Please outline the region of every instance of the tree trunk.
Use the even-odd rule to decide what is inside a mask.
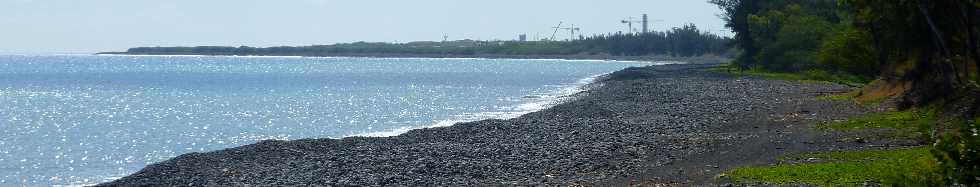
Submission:
[[[957,82],[959,80],[959,76],[954,65],[950,62],[951,56],[951,52],[949,49],[942,31],[937,27],[931,14],[926,6],[925,1],[920,1],[918,7],[920,12],[924,17],[932,33],[935,47],[941,55],[941,59],[938,70],[944,84],[954,85],[958,85]]]
[[[891,50],[886,49],[882,43],[880,33],[878,27],[877,29],[877,24],[873,23],[870,23],[870,27],[872,39],[878,54],[878,67],[882,67],[886,64],[888,64],[888,59],[889,57],[888,52]]]
[[[969,63],[970,59],[979,66],[977,68],[977,73],[980,74],[980,51],[978,51],[978,40],[976,32],[976,22],[977,10],[972,3],[974,2],[972,1],[967,2],[967,4],[961,4],[961,14],[964,18],[964,24],[966,29],[967,37],[967,52],[970,58],[968,58],[964,63],[964,71],[966,77],[970,77],[971,73],[973,73],[969,71]],[[980,76],[979,74],[976,81],[980,82]]]
[[[933,37],[936,42],[937,48],[942,54],[945,57],[949,57],[950,53],[947,47],[944,36],[941,31],[936,25],[931,15],[926,6],[921,2],[918,7],[921,13],[924,17],[929,27],[932,32]]]
[[[749,61],[753,61],[759,50],[756,47],[749,28],[749,22],[748,18],[751,13],[755,11],[756,7],[756,3],[755,0],[742,0],[741,3],[737,9],[733,21],[733,28],[736,33],[736,37],[743,50],[744,60]],[[738,68],[745,70],[749,68],[746,64],[740,64]],[[751,63],[749,62],[741,62],[744,63]]]
[[[974,59],[972,59],[976,66],[976,72],[978,76],[976,78],[977,83],[980,84],[980,45],[980,38],[978,38],[980,34],[980,28],[978,28],[978,23],[977,16],[980,16],[980,9],[974,5],[979,2],[974,1],[970,1],[969,4],[964,7],[967,13],[966,17],[967,21],[967,27],[969,43],[970,46],[969,49]]]

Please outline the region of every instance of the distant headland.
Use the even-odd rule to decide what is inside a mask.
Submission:
[[[732,39],[699,30],[693,24],[664,32],[622,33],[584,37],[575,40],[557,41],[553,40],[531,41],[482,41],[476,40],[436,41],[422,41],[403,43],[362,42],[305,46],[256,47],[242,46],[238,47],[224,46],[169,47],[136,47],[123,52],[103,52],[97,54],[148,55],[204,55],[227,56],[305,56],[384,57],[431,57],[435,58],[454,57],[503,58],[542,58],[587,59],[646,60],[661,58],[712,56],[727,56],[733,52],[726,44]]]

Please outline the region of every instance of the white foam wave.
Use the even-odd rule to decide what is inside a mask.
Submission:
[[[358,59],[362,58],[377,59],[415,60],[503,60],[552,62],[556,61],[567,62],[591,62],[620,63],[635,63],[656,65],[679,64],[684,64],[687,62],[675,61],[654,61],[632,60],[595,59],[567,59],[553,58],[531,59],[509,58],[486,58],[444,57],[363,57],[331,56],[256,56],[246,55],[242,56],[234,55],[221,55],[217,56],[213,55],[148,55],[126,54],[97,54],[93,56],[118,56],[141,57],[219,57],[242,58],[306,58],[329,59]],[[85,56],[91,54],[71,54],[75,56]],[[69,55],[67,54],[61,54],[52,56],[58,56]]]
[[[131,57],[213,57],[236,58],[306,58],[303,56],[269,56],[247,55],[150,55],[128,54],[97,54],[93,56],[108,56]],[[84,56],[86,55],[81,55]]]
[[[599,77],[606,74],[600,74],[583,78],[572,84],[563,85],[556,92],[537,96],[532,98],[525,98],[529,101],[510,108],[505,112],[487,112],[463,114],[454,116],[448,119],[438,121],[431,125],[419,128],[405,127],[401,127],[396,129],[385,131],[356,134],[346,137],[389,137],[401,135],[415,129],[433,128],[440,127],[446,127],[454,125],[458,123],[468,122],[491,119],[511,119],[519,117],[526,114],[538,111],[560,104],[565,101],[563,98],[567,98],[580,92],[585,91],[585,85],[593,83]]]
[[[525,97],[529,102],[522,103],[513,107],[507,112],[487,112],[457,115],[445,120],[438,121],[433,124],[428,126],[415,128],[409,127],[402,127],[395,129],[386,131],[365,133],[352,135],[345,137],[389,137],[401,135],[415,129],[446,127],[459,123],[476,121],[490,119],[511,119],[519,117],[526,114],[542,110],[562,103],[569,100],[564,99],[581,92],[586,91],[586,85],[594,83],[598,78],[609,73],[590,76],[579,80],[572,84],[563,85],[554,93]],[[688,62],[674,61],[656,61],[652,62],[644,62],[650,65],[686,64]],[[604,61],[602,60],[568,60],[571,61]],[[522,59],[525,60],[542,60],[540,59]]]

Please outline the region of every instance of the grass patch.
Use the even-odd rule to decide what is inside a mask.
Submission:
[[[828,101],[845,101],[852,102],[859,105],[866,107],[875,108],[879,105],[883,104],[883,102],[889,97],[885,97],[869,98],[871,97],[862,98],[862,91],[860,90],[853,91],[844,93],[832,94],[823,95],[816,97],[817,100]]]
[[[831,83],[842,84],[852,86],[860,86],[865,84],[871,80],[858,76],[839,73],[834,73],[823,70],[816,69],[799,72],[774,72],[765,70],[761,68],[754,68],[747,70],[739,70],[730,64],[717,66],[709,69],[709,71],[719,73],[726,74],[738,77],[749,76],[758,77],[766,79],[780,80],[797,81],[808,83]]]
[[[934,112],[929,112],[918,110],[909,110],[907,111],[901,111],[873,114],[848,120],[843,122],[828,123],[818,125],[816,129],[824,130],[849,131],[886,128],[897,129],[914,129],[919,128],[924,125],[929,125],[936,121],[937,119]]]
[[[846,93],[825,95],[817,97],[818,100],[835,101],[856,101],[859,92],[848,92]]]
[[[743,184],[775,184],[779,185],[800,184],[827,186],[861,186],[867,182],[886,184],[910,185],[919,184],[929,184],[942,178],[937,175],[937,161],[930,153],[930,148],[914,148],[901,150],[879,151],[835,152],[827,153],[805,154],[787,159],[815,160],[819,163],[785,164],[762,167],[750,167],[734,169],[725,173],[726,178],[736,183]]]
[[[880,138],[903,139],[912,139],[923,138],[921,132],[928,132],[928,129],[931,128],[938,119],[933,111],[909,110],[907,111],[901,111],[872,114],[865,116],[852,119],[842,122],[825,123],[816,125],[815,128],[819,130],[830,131],[841,131],[846,132],[861,131],[875,129],[881,129],[886,131],[875,133],[874,136]]]
[[[741,71],[743,70],[738,70],[732,66],[728,65],[722,65],[716,67],[710,68],[709,71],[726,74],[739,77],[744,76],[754,76],[768,79],[785,80],[802,81],[809,80],[804,75],[795,73],[786,73],[770,72],[757,68]]]

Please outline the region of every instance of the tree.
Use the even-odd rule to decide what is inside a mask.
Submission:
[[[709,3],[717,5],[722,9],[723,13],[719,16],[726,22],[725,26],[735,33],[735,46],[736,46],[743,51],[736,59],[735,64],[741,69],[747,69],[752,62],[752,58],[758,54],[758,50],[755,44],[754,40],[751,36],[749,28],[749,15],[758,11],[757,0],[709,0]]]
[[[954,0],[942,1],[920,0],[845,0],[844,2],[853,8],[855,27],[872,35],[876,43],[875,47],[882,59],[888,59],[883,65],[904,66],[904,62],[910,62],[911,69],[903,70],[895,68],[886,69],[885,76],[900,76],[900,81],[913,83],[913,89],[905,96],[906,105],[921,105],[943,97],[942,93],[949,93],[966,86],[970,86],[966,77],[977,72],[970,72],[968,64],[976,64],[979,57],[977,49],[977,22],[975,17],[980,6],[976,0]]]

